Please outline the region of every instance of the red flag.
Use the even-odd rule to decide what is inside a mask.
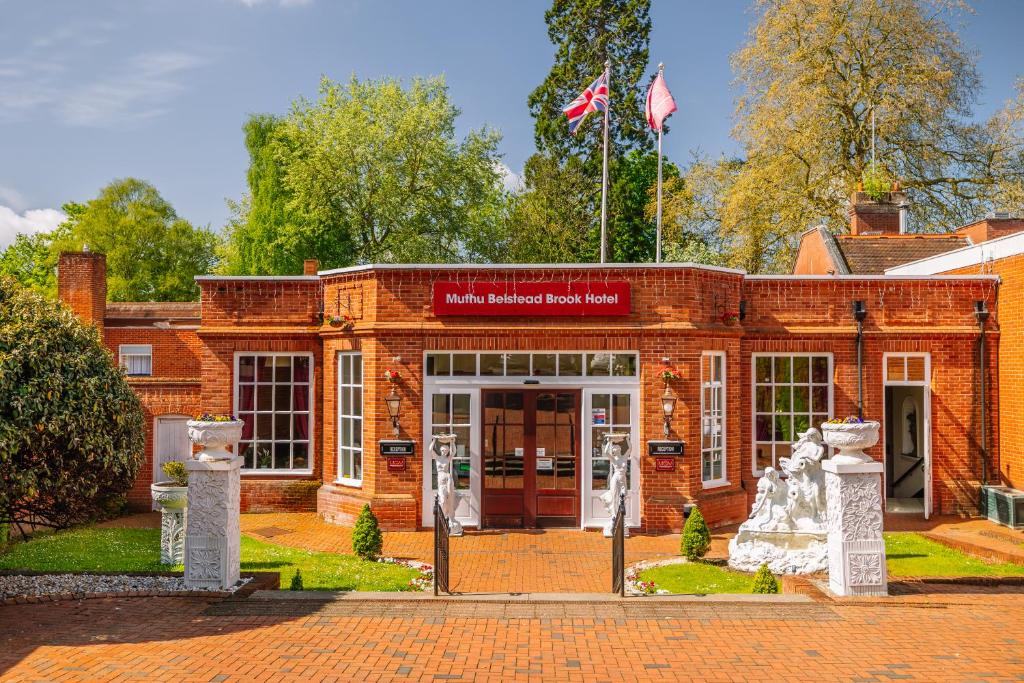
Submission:
[[[651,85],[647,96],[646,107],[646,115],[648,123],[653,130],[658,131],[662,129],[663,122],[669,115],[677,110],[676,104],[660,71]]]

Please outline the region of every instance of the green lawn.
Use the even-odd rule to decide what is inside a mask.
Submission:
[[[161,571],[173,569],[159,563],[160,530],[152,529],[83,528],[50,534],[22,543],[15,543],[0,558],[0,569],[18,569],[40,571]],[[308,551],[266,543],[244,536],[241,540],[241,572],[275,571],[280,573],[283,587],[288,588],[296,569],[301,570],[305,590],[401,591],[412,590],[409,584],[419,573],[405,566],[364,561],[353,556]]]
[[[907,532],[884,533],[886,544],[887,564],[889,575],[893,577],[939,577],[1024,575],[1024,565],[992,562],[960,552],[915,533]]]
[[[719,566],[697,562],[688,562],[654,567],[640,572],[639,577],[640,581],[654,581],[658,589],[666,590],[672,593],[685,594],[752,593],[753,575],[734,571]]]

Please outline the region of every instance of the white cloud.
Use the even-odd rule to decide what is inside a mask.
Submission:
[[[165,113],[167,101],[185,88],[181,75],[201,65],[206,61],[196,55],[180,52],[152,52],[138,55],[128,61],[127,65],[116,72],[91,83],[87,83],[70,90],[57,106],[64,121],[72,125],[101,127],[148,119]]]
[[[15,189],[7,186],[0,185],[0,203],[8,205],[16,211],[21,211],[25,209],[27,204],[24,195]]]
[[[28,210],[20,214],[8,206],[0,205],[0,250],[4,249],[15,240],[18,233],[30,234],[42,232],[49,232],[66,219],[65,214],[55,209],[38,209]]]
[[[518,192],[522,190],[524,186],[524,181],[522,176],[516,173],[503,163],[497,162],[497,169],[503,186],[506,191],[513,192]]]
[[[20,53],[8,51],[7,56],[0,57],[0,122],[24,120],[36,116],[51,115],[70,126],[111,127],[149,119],[167,112],[172,99],[185,90],[189,72],[206,63],[207,59],[197,54],[172,50],[155,50],[131,56],[122,56],[105,69],[96,67],[95,48],[113,40],[116,26],[108,22],[85,22],[56,28],[32,38]]]

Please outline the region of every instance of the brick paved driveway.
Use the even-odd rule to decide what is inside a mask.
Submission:
[[[451,587],[453,591],[468,593],[605,592],[611,589],[611,541],[595,531],[563,530],[503,530],[499,531],[467,532],[465,536],[451,539]],[[242,515],[242,529],[247,535],[278,544],[312,550],[351,553],[351,529],[326,523],[313,513],[272,513]],[[384,555],[433,562],[433,531],[384,532]],[[626,541],[627,565],[644,560],[671,557],[679,555],[680,539],[678,534],[635,535]],[[716,533],[710,555],[726,557],[728,536]]]
[[[76,680],[256,681],[525,680],[627,681],[650,680],[776,681],[785,680],[929,681],[1014,680],[1024,679],[1024,595],[977,588],[980,593],[957,593],[836,605],[827,603],[748,605],[721,603],[671,604],[634,599],[628,606],[573,604],[526,606],[437,603],[303,603],[278,601],[263,607],[251,603],[209,605],[201,599],[168,598],[118,599],[0,607],[0,679],[5,681]]]

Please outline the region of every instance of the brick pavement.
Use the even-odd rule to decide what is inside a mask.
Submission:
[[[114,599],[0,607],[0,679],[7,681],[305,681],[610,681],[673,680],[744,681],[817,680],[864,681],[920,680],[937,681],[1024,679],[1024,594],[1004,590],[999,595],[943,594],[917,604],[900,600],[764,605],[706,603],[669,605],[650,599],[632,599],[629,610],[605,605],[560,604],[536,607],[531,613],[510,612],[507,605],[485,606],[468,615],[429,601],[412,607],[386,602],[356,604],[278,601],[279,609],[240,611],[226,603],[212,606],[203,599],[168,598]]]

